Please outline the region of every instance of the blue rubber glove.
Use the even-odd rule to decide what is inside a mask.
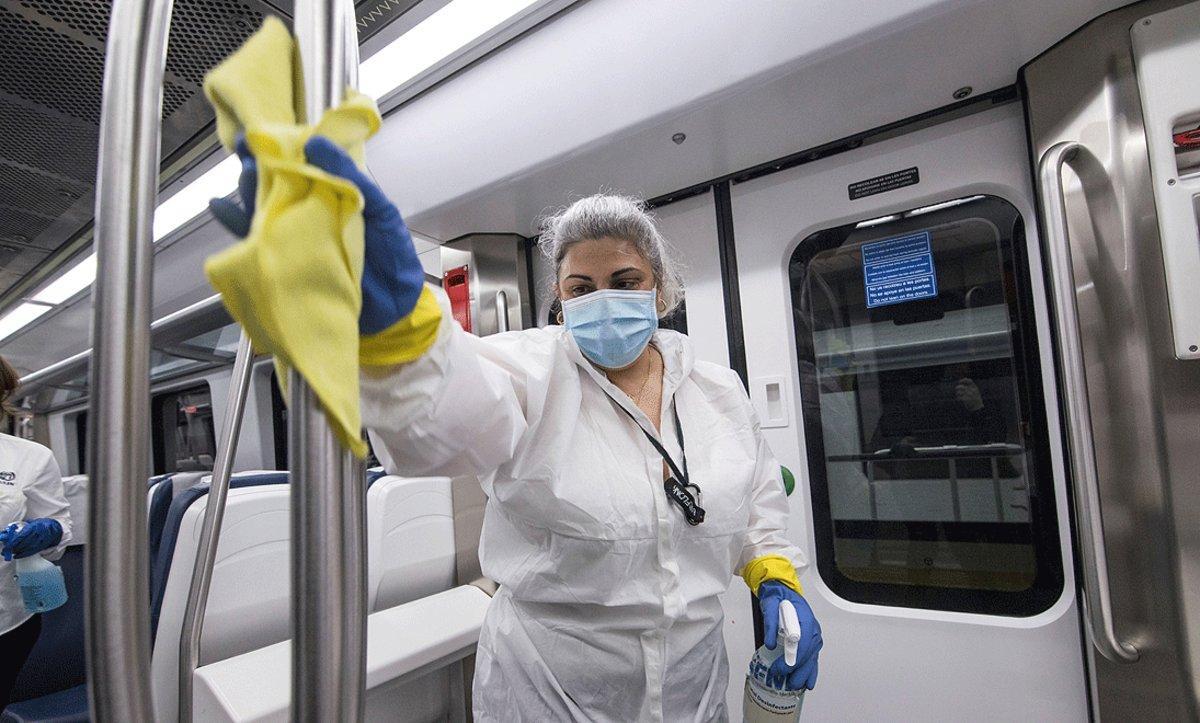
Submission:
[[[783,655],[774,661],[768,674],[768,683],[792,690],[806,689],[811,690],[815,687],[818,673],[818,656],[823,644],[820,625],[811,608],[802,596],[783,583],[773,580],[769,580],[759,585],[758,596],[764,624],[764,645],[772,651],[776,647],[779,629],[779,604],[784,601],[790,602],[795,609],[801,628],[801,638],[798,645],[795,666],[788,666]]]
[[[258,175],[256,162],[243,135],[238,137],[235,150],[241,162],[241,169],[238,182],[238,195],[242,204],[227,198],[215,198],[210,200],[209,205],[210,209],[218,221],[239,239],[248,235],[255,208]]]
[[[305,152],[309,164],[349,181],[358,187],[364,198],[364,263],[362,283],[363,301],[359,322],[360,335],[371,335],[383,331],[410,314],[416,305],[425,282],[424,271],[417,256],[410,233],[398,209],[344,151],[332,141],[322,136],[315,136],[306,143]],[[242,204],[226,199],[212,199],[210,208],[219,222],[236,235],[243,237],[248,233],[253,215],[258,174],[255,160],[243,138],[239,138],[235,148],[242,161],[238,192]]]
[[[62,538],[63,530],[59,522],[48,518],[36,518],[25,522],[23,526],[13,523],[0,532],[0,553],[6,561],[28,557],[55,546]]]

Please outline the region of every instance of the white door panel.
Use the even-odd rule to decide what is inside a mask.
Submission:
[[[729,362],[728,342],[715,204],[711,190],[700,195],[678,201],[655,209],[658,228],[673,249],[686,285],[686,317],[689,337],[693,344],[697,358],[726,366]],[[740,719],[745,672],[754,651],[754,633],[750,591],[741,578],[734,577],[722,600],[724,615],[724,635],[729,662],[730,678],[726,699],[733,720]]]
[[[659,230],[672,248],[685,284],[686,292],[686,315],[689,337],[694,345],[697,358],[726,366],[729,362],[727,334],[715,207],[712,192],[708,192],[659,207],[653,210]]]
[[[733,203],[744,331],[750,379],[784,377],[792,397],[790,424],[763,429],[772,448],[783,464],[798,472],[789,534],[816,560],[816,547],[808,466],[788,264],[799,242],[817,231],[953,199],[985,193],[1008,201],[1023,218],[1038,349],[1045,417],[1031,422],[1045,425],[1051,463],[1059,543],[1047,553],[1061,556],[1063,583],[1058,599],[1034,616],[1018,617],[851,602],[833,591],[820,577],[815,562],[801,576],[808,597],[823,625],[825,642],[818,688],[805,701],[806,720],[1086,720],[1086,686],[1068,532],[1069,528],[1049,337],[1021,106],[1010,104],[733,186]],[[911,167],[920,168],[920,183],[854,201],[848,200],[848,184]],[[964,503],[963,520],[971,513]],[[1014,521],[1001,515],[999,524]]]

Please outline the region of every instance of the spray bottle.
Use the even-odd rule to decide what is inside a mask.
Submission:
[[[789,666],[795,665],[798,645],[801,635],[801,629],[795,609],[787,600],[780,602],[778,634],[774,651],[769,649],[765,645],[759,648],[751,660],[744,690],[743,715],[745,723],[795,723],[799,720],[805,689],[794,691],[773,686],[767,683],[768,673],[774,661],[782,655]]]
[[[68,599],[62,570],[39,554],[35,554],[28,557],[13,560],[14,568],[13,576],[19,587],[26,610],[31,613],[42,613],[61,607]]]

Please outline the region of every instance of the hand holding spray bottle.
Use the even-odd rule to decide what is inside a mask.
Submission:
[[[62,570],[39,554],[34,554],[13,560],[10,552],[5,550],[4,558],[14,562],[13,576],[19,587],[26,610],[31,613],[43,613],[62,606],[68,599]],[[19,531],[23,524],[17,522],[4,531],[10,536]]]
[[[782,655],[789,666],[796,663],[798,645],[801,638],[801,629],[796,611],[791,602],[785,600],[780,603],[778,634],[774,651],[765,646],[759,648],[751,660],[744,690],[743,713],[745,723],[794,723],[799,720],[805,689],[789,690],[768,684],[768,674],[774,661]]]

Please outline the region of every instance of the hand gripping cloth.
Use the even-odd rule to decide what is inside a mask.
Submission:
[[[256,350],[274,355],[281,382],[294,367],[315,392],[339,441],[360,458],[368,449],[361,435],[359,400],[359,316],[362,303],[361,283],[364,257],[363,200],[355,185],[306,163],[304,144],[314,133],[329,137],[362,164],[364,141],[378,130],[382,121],[373,100],[350,89],[341,105],[326,112],[314,127],[303,122],[303,86],[296,43],[281,21],[270,16],[244,46],[209,73],[203,89],[216,111],[218,135],[228,149],[243,132],[259,167],[255,212],[247,239],[209,258],[204,270],[235,320],[243,326]]]

